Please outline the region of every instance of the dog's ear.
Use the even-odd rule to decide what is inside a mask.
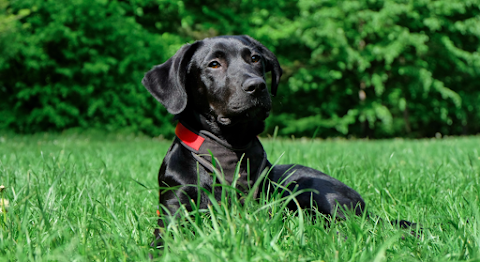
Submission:
[[[264,48],[264,54],[267,59],[266,72],[272,71],[272,74],[271,93],[274,97],[276,94],[280,79],[282,75],[283,71],[275,55],[269,50],[265,47]],[[267,54],[269,55],[265,55],[265,53]]]
[[[275,55],[267,48],[262,44],[256,40],[247,35],[242,35],[244,36],[240,36],[249,42],[255,44],[260,50],[266,61],[265,60],[266,64],[265,67],[266,72],[272,72],[271,94],[274,96],[276,95],[280,79],[282,75],[283,71]]]
[[[164,63],[156,66],[151,70],[147,72],[142,80],[142,83],[151,94],[163,105],[164,105],[168,112],[174,115],[180,114],[186,107],[187,103],[187,94],[185,86],[185,82],[189,63],[195,52],[201,44],[201,40],[191,44],[187,44],[181,47],[174,56],[169,59]]]

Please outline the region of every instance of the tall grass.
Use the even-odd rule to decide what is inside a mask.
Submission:
[[[158,261],[419,261],[480,261],[480,216],[479,211],[480,137],[414,140],[397,139],[376,141],[354,140],[263,139],[264,145],[271,162],[303,164],[324,171],[355,189],[365,198],[371,217],[351,217],[346,220],[329,221],[320,214],[306,211],[295,212],[284,210],[285,201],[275,196],[254,201],[229,201],[215,202],[206,210],[195,210],[188,215],[182,208],[179,213],[180,218],[172,221],[164,231],[164,250],[155,250],[149,247],[156,224],[156,213],[158,197],[157,172],[170,141],[139,137],[95,134],[83,135],[53,135],[44,134],[31,136],[0,135],[0,183],[6,186],[3,197],[10,202],[6,213],[0,213],[0,261],[147,261],[149,253]],[[396,219],[404,219],[420,223],[423,229],[416,228],[404,230],[387,223]],[[226,194],[234,194],[226,186]]]

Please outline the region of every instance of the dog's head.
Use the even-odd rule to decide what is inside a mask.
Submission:
[[[186,111],[194,111],[223,126],[231,126],[241,123],[252,121],[263,121],[268,115],[271,108],[271,98],[266,86],[265,73],[271,71],[272,75],[271,94],[275,95],[282,72],[275,55],[259,42],[248,36],[223,36],[201,40],[194,43],[185,45],[172,57],[162,64],[155,67],[147,73],[141,82],[155,98],[165,106],[169,113],[180,116]]]

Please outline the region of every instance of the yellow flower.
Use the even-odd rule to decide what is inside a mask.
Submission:
[[[9,201],[5,199],[0,199],[0,213],[2,213],[5,208],[6,213],[9,206]]]
[[[0,192],[2,192],[5,188],[5,186],[4,185],[0,185]]]

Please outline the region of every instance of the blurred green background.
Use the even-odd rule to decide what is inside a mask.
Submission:
[[[232,1],[194,0],[177,1],[168,0],[109,1],[105,0],[0,0],[0,130],[19,133],[60,132],[69,129],[97,129],[116,132],[143,133],[152,136],[173,137],[173,119],[141,84],[142,77],[153,65],[162,63],[176,52],[180,46],[198,39],[227,34],[248,34],[261,42],[276,54],[284,70],[278,96],[274,98],[273,113],[268,120],[266,133],[272,133],[276,125],[280,135],[329,137],[334,136],[379,138],[394,137],[431,137],[438,133],[445,135],[467,135],[480,133],[480,0],[442,0],[378,1],[370,0],[348,1],[326,0],[236,0]]]

